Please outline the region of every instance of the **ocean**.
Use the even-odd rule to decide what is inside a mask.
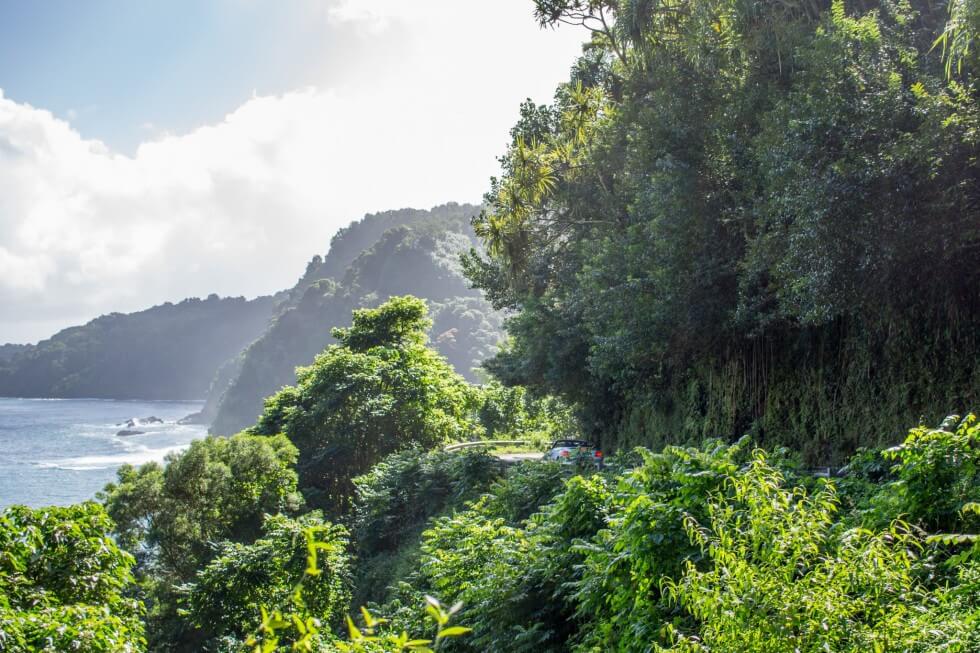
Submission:
[[[126,463],[136,465],[151,461],[161,461],[168,453],[183,450],[193,440],[207,436],[204,425],[178,425],[176,421],[202,408],[202,402],[184,401],[133,401],[78,399],[22,399],[0,398],[0,508],[15,504],[25,504],[29,506],[66,505],[94,498],[96,492],[115,479],[117,468]],[[163,424],[148,424],[131,427],[145,433],[140,435],[118,436],[117,432],[128,427],[124,424],[129,419],[151,417],[162,418]]]

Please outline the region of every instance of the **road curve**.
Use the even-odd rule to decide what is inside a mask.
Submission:
[[[514,463],[527,460],[540,460],[543,458],[543,454],[539,452],[524,452],[522,453],[503,453],[495,454],[498,459],[504,462]]]

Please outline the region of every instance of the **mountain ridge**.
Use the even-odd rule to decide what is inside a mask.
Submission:
[[[230,433],[251,425],[262,408],[262,398],[293,382],[295,367],[307,364],[332,341],[330,329],[347,325],[353,308],[376,306],[392,295],[415,294],[429,301],[434,323],[431,336],[435,346],[459,372],[473,380],[472,368],[494,353],[502,332],[502,319],[464,279],[458,255],[478,245],[469,222],[480,206],[451,202],[426,209],[407,208],[369,213],[336,232],[325,254],[313,256],[293,287],[256,299],[209,297],[165,303],[131,313],[109,313],[81,325],[69,327],[38,343],[0,345],[0,396],[28,397],[139,399],[206,399],[203,410],[189,419],[208,424],[218,418],[216,432]]]
[[[201,416],[215,434],[230,434],[252,425],[261,411],[264,398],[295,381],[295,367],[312,363],[313,357],[333,342],[331,328],[348,326],[353,309],[375,307],[391,296],[412,294],[428,301],[434,324],[430,334],[435,347],[463,376],[474,379],[472,368],[494,353],[502,332],[502,318],[463,277],[458,255],[478,245],[468,219],[480,210],[476,205],[448,203],[426,211],[407,209],[369,215],[338,233],[325,257],[315,256],[296,285],[285,292],[287,297],[266,331],[228,365],[237,368],[226,383],[217,378]],[[378,238],[351,258],[351,249],[362,245],[367,230]],[[342,278],[320,276],[338,270],[337,261],[349,261]]]

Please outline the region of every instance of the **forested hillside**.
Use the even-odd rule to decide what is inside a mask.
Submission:
[[[980,3],[976,0],[534,0],[540,24],[587,27],[592,38],[550,107],[525,104],[475,230],[483,245],[462,256],[462,267],[496,307],[510,309],[508,346],[486,365],[496,379],[470,384],[434,348],[462,335],[441,332],[440,316],[475,313],[453,257],[472,243],[455,214],[396,226],[351,260],[343,278],[316,279],[325,261],[316,259],[266,335],[221,376],[258,394],[271,377],[279,384],[249,428],[229,437],[208,436],[160,463],[124,467],[92,504],[34,511],[18,505],[0,513],[0,642],[17,651],[65,650],[182,652],[453,653],[496,651],[523,653],[977,653],[980,649],[980,225],[980,106],[977,85]],[[541,454],[555,438],[599,439],[602,457],[590,446],[571,446],[562,457],[514,462],[493,449],[500,439],[519,439]],[[315,347],[330,323],[333,341],[286,380],[273,362]],[[455,302],[406,296],[406,269]],[[483,450],[446,448],[460,440],[482,440]]]
[[[7,347],[8,352],[0,356],[0,396],[41,397],[82,397],[132,399],[197,399],[205,396],[211,379],[220,365],[255,338],[273,314],[273,297],[262,297],[252,300],[241,298],[222,298],[212,295],[205,299],[191,298],[176,304],[168,303],[132,314],[112,314],[100,317],[84,325],[66,329],[35,345]]]
[[[434,323],[431,336],[438,351],[462,374],[472,380],[473,370],[494,353],[501,338],[501,318],[463,278],[459,257],[476,244],[468,221],[479,212],[479,207],[452,203],[426,211],[407,209],[369,215],[337,233],[326,256],[314,258],[295,287],[287,292],[287,297],[266,332],[225,368],[211,389],[204,417],[215,434],[234,433],[254,423],[262,408],[262,399],[294,381],[295,367],[311,363],[315,355],[332,342],[331,329],[348,325],[352,309],[374,306],[393,295],[411,294],[428,300]]]
[[[4,362],[23,352],[27,349],[27,345],[13,344],[0,345],[0,362]]]
[[[856,447],[893,441],[909,423],[975,404],[980,382],[976,361],[980,352],[980,142],[976,47],[971,46],[979,9],[972,0],[941,2],[892,0],[791,2],[538,0],[537,17],[543,26],[585,25],[593,38],[551,106],[526,104],[476,230],[486,241],[489,258],[470,257],[469,274],[498,306],[520,312],[509,325],[514,347],[491,363],[493,371],[510,382],[531,385],[582,404],[588,431],[611,447],[748,434],[801,450],[812,461],[834,462]]]

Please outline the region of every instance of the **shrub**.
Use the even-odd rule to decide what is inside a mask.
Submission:
[[[801,488],[784,488],[782,478],[759,453],[747,471],[731,479],[729,492],[711,500],[706,520],[686,519],[686,528],[692,542],[706,554],[706,565],[687,560],[682,578],[664,581],[671,599],[696,621],[685,627],[667,626],[674,644],[667,650],[697,652],[722,650],[731,652],[814,653],[826,651],[968,651],[980,616],[974,599],[962,603],[962,594],[923,585],[920,555],[923,541],[900,521],[878,533],[860,527],[842,531],[836,524],[838,502],[832,481],[811,495]]]
[[[578,616],[584,622],[578,650],[647,651],[652,642],[662,641],[662,626],[679,615],[662,594],[662,581],[681,576],[687,563],[701,561],[702,551],[688,538],[684,522],[692,516],[706,516],[709,498],[738,473],[746,442],[732,446],[709,443],[701,448],[666,447],[660,454],[637,450],[644,464],[622,474],[617,480],[606,508],[609,523],[592,538],[576,545],[583,558],[581,579],[576,582],[574,597]]]
[[[476,499],[503,472],[500,460],[482,451],[470,450],[455,452],[436,451],[423,453],[418,448],[389,455],[363,475],[354,479],[355,492],[353,522],[353,531],[359,551],[367,555],[396,548],[407,533],[448,506],[462,506],[466,501]]]
[[[263,529],[264,535],[251,544],[225,542],[218,546],[216,557],[197,573],[194,582],[182,588],[187,619],[204,634],[211,648],[240,652],[256,617],[264,606],[283,606],[291,603],[308,617],[316,618],[328,633],[331,626],[339,627],[349,605],[351,588],[347,532],[343,527],[323,522],[319,513],[314,512],[294,520],[281,515],[267,517]],[[318,549],[315,567],[309,567],[307,537],[315,535]],[[301,603],[296,591],[301,582],[303,586]],[[290,643],[288,635],[282,643]]]
[[[92,501],[63,508],[55,507],[36,509],[16,505],[0,513],[0,650],[15,652],[38,651],[52,652],[78,650],[94,652],[136,652],[145,650],[142,604],[130,597],[135,583],[131,572],[134,558],[119,548],[110,536],[112,522],[101,506]]]
[[[956,416],[947,417],[939,428],[931,429],[921,426],[911,430],[903,444],[883,452],[885,459],[895,462],[892,472],[898,480],[885,486],[881,492],[894,502],[893,509],[899,511],[905,518],[933,531],[961,529],[969,515],[963,513],[963,507],[972,502],[980,502],[980,426],[975,415],[971,414],[961,420]]]
[[[152,650],[163,645],[169,650],[199,650],[198,633],[177,613],[176,586],[191,580],[196,572],[215,555],[214,543],[222,541],[250,542],[260,535],[264,514],[297,510],[303,500],[296,490],[297,476],[293,468],[298,450],[282,435],[270,437],[239,434],[229,438],[213,437],[193,442],[187,450],[169,456],[165,464],[150,463],[137,468],[123,466],[118,472],[118,482],[107,485],[102,495],[107,511],[116,522],[116,535],[121,545],[137,555],[141,589],[148,608],[147,632]]]

